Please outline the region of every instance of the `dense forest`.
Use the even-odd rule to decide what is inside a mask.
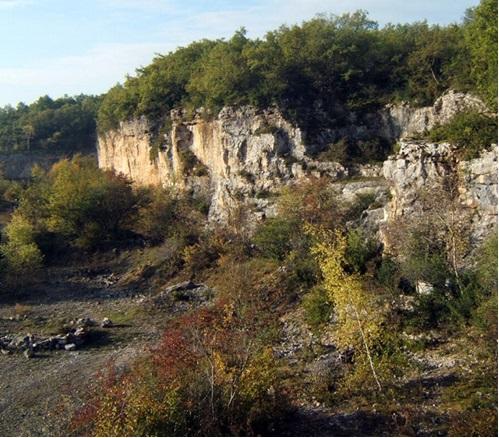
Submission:
[[[80,95],[80,96],[52,99],[48,96],[41,97],[30,105],[19,103],[16,108],[8,105],[0,109],[0,153],[6,153],[27,151],[44,153],[57,152],[73,153],[77,151],[86,152],[94,150],[96,141],[96,116],[100,98],[90,96]]]
[[[462,23],[447,26],[431,25],[425,22],[381,27],[361,11],[341,16],[321,15],[300,25],[283,26],[259,39],[248,39],[244,29],[238,30],[230,40],[201,40],[157,58],[149,65],[139,70],[136,76],[128,78],[124,85],[117,85],[107,93],[99,110],[98,124],[101,131],[116,127],[119,120],[145,115],[160,128],[168,122],[169,110],[178,106],[192,109],[202,107],[207,111],[216,111],[224,105],[250,104],[260,107],[277,105],[288,115],[310,131],[331,122],[342,123],[346,110],[358,112],[366,111],[397,100],[408,100],[416,105],[428,105],[449,88],[474,92],[479,95],[495,110],[497,103],[497,18],[497,3],[492,0],[486,0],[478,8],[468,10]]]

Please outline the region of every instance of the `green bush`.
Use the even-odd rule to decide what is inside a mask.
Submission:
[[[262,255],[271,259],[284,260],[293,247],[292,241],[300,231],[299,227],[296,221],[280,217],[271,218],[264,222],[257,230],[254,236],[253,240]]]
[[[363,232],[358,229],[348,230],[347,239],[347,247],[345,257],[347,263],[352,270],[359,273],[364,273],[367,268],[367,262],[375,256],[377,252],[377,245],[373,240],[366,237]]]
[[[355,199],[348,208],[346,212],[346,216],[347,220],[357,220],[361,217],[362,213],[370,207],[376,201],[376,197],[375,193],[361,193],[355,195]]]
[[[99,170],[93,160],[80,157],[76,157],[71,160],[62,160],[55,164],[48,175],[49,185],[49,192],[47,196],[47,229],[63,236],[69,241],[79,247],[90,248],[103,241],[118,238],[130,221],[132,213],[136,210],[137,200],[129,181],[123,177],[115,175],[111,172]]]
[[[325,290],[321,287],[317,286],[304,296],[302,302],[306,322],[314,329],[318,329],[329,321],[333,310],[333,306],[329,301]]]
[[[387,256],[383,256],[382,260],[376,271],[376,278],[380,285],[381,285],[390,291],[396,291],[399,285],[400,279],[400,269],[399,265],[396,261],[391,258]]]
[[[496,118],[487,116],[476,112],[464,112],[456,114],[451,121],[444,125],[434,127],[429,133],[430,140],[438,142],[446,141],[458,147],[464,159],[470,159],[478,157],[482,150],[488,148],[493,144],[497,144],[497,133],[498,127]]]
[[[137,213],[137,217],[134,222],[134,229],[144,237],[154,242],[161,242],[167,237],[172,234],[173,228],[177,225],[178,215],[178,199],[174,197],[172,193],[161,188],[141,190],[138,194],[141,200]]]
[[[4,234],[6,241],[0,247],[0,252],[3,258],[2,262],[4,272],[7,278],[8,283],[18,286],[21,284],[26,284],[35,278],[42,265],[43,259],[42,253],[35,242],[36,233],[32,225],[25,218],[18,214],[14,214],[10,222],[4,229]]]

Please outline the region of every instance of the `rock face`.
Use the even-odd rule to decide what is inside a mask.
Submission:
[[[182,112],[172,112],[173,125],[170,137],[166,138],[156,157],[151,155],[151,133],[146,119],[122,123],[119,130],[108,132],[99,138],[98,157],[100,167],[114,170],[128,176],[138,184],[170,186],[202,192],[211,197],[210,218],[214,220],[227,220],[233,209],[243,201],[258,215],[267,214],[271,208],[267,195],[278,187],[306,174],[317,176],[327,175],[334,180],[346,174],[346,168],[336,163],[327,163],[314,161],[306,156],[301,131],[285,120],[277,110],[258,111],[250,106],[236,109],[224,108],[214,120],[206,121],[199,116],[188,122],[182,121]]]
[[[497,198],[496,170],[497,152],[493,150],[470,162],[459,162],[450,145],[408,141],[411,136],[429,130],[434,126],[449,121],[456,113],[468,109],[487,110],[479,99],[466,94],[450,91],[438,99],[432,107],[414,108],[405,103],[388,106],[380,112],[365,117],[359,126],[331,128],[324,131],[324,138],[336,138],[348,131],[348,135],[372,133],[381,136],[394,143],[401,139],[402,146],[398,154],[387,159],[383,166],[374,165],[346,168],[337,163],[316,161],[309,156],[302,131],[285,119],[277,109],[261,111],[251,107],[225,108],[213,119],[206,120],[199,114],[188,122],[182,111],[172,111],[172,128],[169,134],[161,139],[157,154],[152,151],[153,134],[146,118],[121,123],[119,129],[101,135],[98,144],[98,159],[100,167],[114,170],[127,176],[140,185],[159,185],[189,190],[210,200],[210,219],[216,221],[228,221],[233,211],[241,204],[257,218],[274,213],[271,194],[280,187],[304,177],[328,177],[332,183],[341,181],[341,197],[352,199],[358,191],[372,192],[376,197],[377,208],[366,212],[365,222],[368,230],[377,230],[379,224],[387,220],[392,221],[414,211],[419,189],[450,173],[458,172],[461,176],[460,188],[463,204],[474,209],[474,232],[478,238],[495,223]],[[348,182],[347,178],[354,174],[364,182]],[[384,194],[390,186],[391,202]]]
[[[453,146],[445,143],[439,144],[423,142],[402,142],[399,154],[390,157],[384,162],[383,173],[390,186],[391,194],[391,200],[385,207],[385,222],[395,222],[402,217],[418,214],[420,206],[419,201],[423,189],[430,190],[439,186],[449,177],[454,177],[457,185],[458,201],[464,216],[469,217],[471,221],[472,239],[477,243],[493,230],[497,223],[497,146],[493,145],[489,151],[483,151],[479,158],[467,161],[460,161]]]
[[[418,108],[411,107],[408,103],[387,106],[383,116],[384,124],[387,131],[386,135],[395,138],[404,138],[425,132],[440,124],[444,124],[448,122],[458,113],[468,110],[474,110],[487,113],[487,108],[481,100],[471,95],[450,90],[436,100],[433,106]]]

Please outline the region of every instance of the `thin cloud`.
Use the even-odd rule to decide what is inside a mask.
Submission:
[[[17,8],[27,6],[33,3],[32,0],[0,0],[0,10],[8,10]]]
[[[152,43],[144,44],[111,44],[101,45],[81,55],[55,58],[31,67],[19,68],[0,68],[0,88],[4,90],[1,97],[0,105],[19,100],[11,98],[19,94],[19,90],[24,90],[22,100],[29,103],[43,93],[56,97],[66,94],[78,94],[82,92],[94,94],[100,94],[119,81],[123,80],[127,74],[132,74],[142,65],[147,65],[152,59],[155,53],[168,51],[174,48],[165,44]]]
[[[98,0],[99,4],[108,8],[116,10],[134,10],[134,9],[143,11],[144,10],[153,10],[158,12],[165,11],[170,11],[178,9],[178,2],[171,0]]]

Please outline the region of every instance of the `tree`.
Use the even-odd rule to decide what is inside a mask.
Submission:
[[[4,230],[6,241],[0,247],[0,252],[4,259],[4,269],[9,283],[16,286],[28,283],[34,279],[42,265],[43,257],[35,241],[36,233],[33,227],[28,220],[21,215],[14,213],[11,220]]]
[[[49,230],[60,234],[79,246],[90,247],[103,239],[117,237],[123,226],[130,218],[131,213],[136,209],[137,201],[129,181],[108,171],[100,171],[92,160],[78,156],[70,160],[62,160],[55,164],[48,175],[50,182],[50,189],[47,199],[48,218],[47,223]]]
[[[465,31],[465,41],[469,49],[471,60],[471,75],[475,82],[477,91],[484,97],[493,110],[497,110],[497,96],[498,92],[497,83],[498,48],[497,44],[498,24],[498,4],[496,0],[482,0],[478,6],[467,11],[467,15],[464,29]]]
[[[378,389],[381,390],[381,385],[374,366],[371,350],[381,336],[381,328],[384,318],[379,306],[374,297],[364,291],[360,275],[356,273],[349,273],[345,271],[346,260],[345,256],[347,248],[347,237],[339,231],[333,232],[307,225],[304,230],[314,237],[316,242],[312,249],[312,253],[316,256],[323,276],[323,285],[333,306],[337,320],[335,328],[335,343],[342,351],[353,347],[358,354],[360,350],[364,351]]]

